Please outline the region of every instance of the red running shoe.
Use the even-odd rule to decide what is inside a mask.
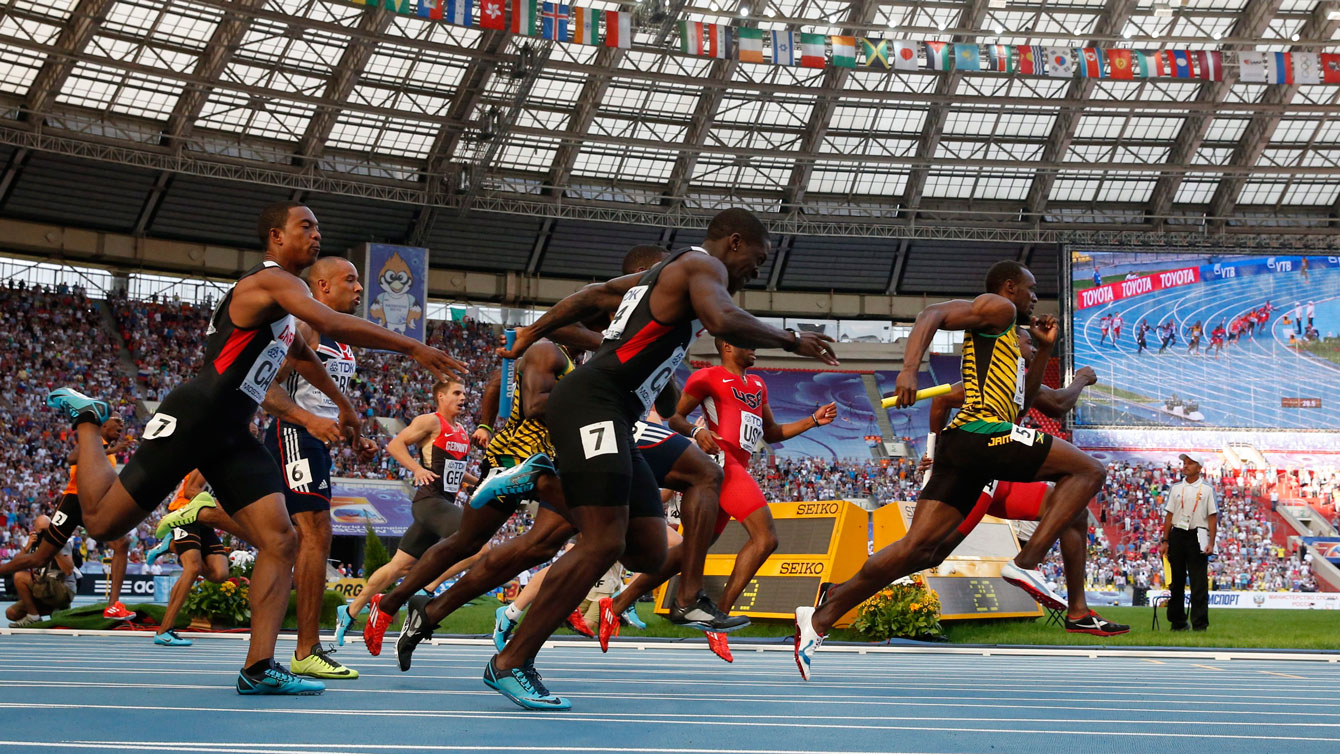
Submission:
[[[706,637],[711,651],[724,660],[729,663],[733,663],[733,658],[727,640],[727,634],[718,632],[705,632]]]
[[[567,622],[568,626],[573,630],[589,638],[595,638],[596,635],[587,624],[580,610],[577,609],[568,617]]]
[[[135,613],[128,610],[122,602],[118,601],[108,605],[103,612],[103,617],[106,619],[126,621],[135,617]]]
[[[384,636],[387,629],[394,620],[395,614],[388,614],[380,609],[380,603],[383,595],[379,594],[372,597],[369,603],[370,613],[362,634],[364,644],[371,655],[376,656],[380,654]]]
[[[602,652],[607,652],[610,638],[619,634],[620,624],[620,616],[613,611],[612,604],[612,598],[602,598],[599,602],[599,614],[600,618],[598,638]],[[579,613],[574,613],[578,620],[582,620]]]

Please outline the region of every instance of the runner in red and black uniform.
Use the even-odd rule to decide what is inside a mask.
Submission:
[[[615,312],[601,346],[591,359],[553,387],[546,413],[565,497],[581,536],[574,548],[551,568],[545,587],[510,642],[487,664],[485,683],[527,709],[567,709],[570,702],[547,693],[532,661],[545,641],[581,601],[591,586],[622,555],[623,564],[641,572],[659,570],[666,554],[666,530],[660,494],[653,473],[636,446],[632,430],[685,357],[690,343],[704,330],[744,347],[780,347],[836,365],[829,338],[809,333],[793,333],[767,325],[736,306],[730,296],[756,275],[769,250],[768,233],[760,221],[746,210],[732,209],[718,214],[709,225],[704,245],[678,251],[646,272],[591,285],[555,305],[533,325],[517,330],[515,347],[501,356],[515,358],[554,329],[590,319],[602,312]]]
[[[325,685],[298,678],[273,661],[275,641],[288,602],[296,540],[284,503],[282,475],[271,456],[249,430],[250,422],[286,355],[301,375],[340,406],[340,423],[352,440],[357,440],[360,424],[356,413],[304,339],[295,337],[294,317],[304,320],[316,330],[349,345],[392,350],[411,355],[440,378],[467,368],[442,352],[351,315],[338,313],[316,301],[299,274],[315,262],[321,247],[317,219],[306,206],[285,201],[266,208],[260,215],[257,232],[266,249],[264,262],[246,273],[222,300],[208,327],[203,366],[197,376],[173,390],[146,425],[141,444],[119,476],[103,455],[98,431],[110,415],[108,404],[67,387],[52,392],[47,404],[67,414],[78,431],[80,448],[77,479],[84,527],[94,539],[107,540],[123,536],[159,506],[184,476],[197,466],[215,489],[226,510],[258,552],[250,590],[252,612],[250,649],[236,687],[240,694],[310,694],[323,692]],[[169,526],[193,523],[201,508],[215,503],[201,498],[164,519]]]

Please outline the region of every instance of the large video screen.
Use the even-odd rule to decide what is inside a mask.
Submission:
[[[1087,389],[1074,415],[1078,425],[1322,429],[1340,425],[1340,256],[1257,256],[1179,252],[1140,253],[1071,249],[1069,299],[1071,368],[1092,367],[1100,382]]]

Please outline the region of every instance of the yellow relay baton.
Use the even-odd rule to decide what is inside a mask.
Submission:
[[[915,401],[919,401],[932,398],[949,393],[952,389],[952,384],[943,384],[923,389],[917,391],[915,395]],[[881,403],[881,407],[886,409],[895,407],[896,401],[896,396],[890,396],[884,398]]]

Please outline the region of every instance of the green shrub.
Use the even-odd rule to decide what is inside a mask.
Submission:
[[[926,587],[920,576],[913,576],[910,583],[895,583],[883,589],[860,606],[858,616],[851,628],[866,638],[881,641],[893,638],[926,639],[941,639],[945,635],[939,621],[940,602],[937,595]]]

